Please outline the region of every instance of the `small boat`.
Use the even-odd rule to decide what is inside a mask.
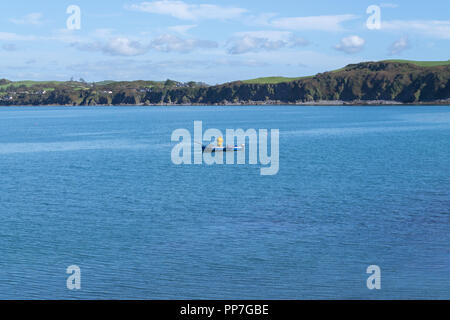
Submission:
[[[231,145],[223,146],[224,141],[222,137],[218,137],[217,140],[217,145],[209,144],[210,145],[205,145],[201,143],[195,142],[202,145],[202,152],[205,153],[226,152],[235,152],[244,150],[245,146],[245,144],[239,145]]]
[[[225,152],[235,152],[244,150],[245,145],[239,145],[241,146],[235,145],[229,145],[225,147],[221,146],[216,146],[211,144],[209,145],[202,145],[202,151],[205,153]]]

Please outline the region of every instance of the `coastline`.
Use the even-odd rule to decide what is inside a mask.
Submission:
[[[21,81],[15,82],[5,79],[0,79],[0,104],[7,106],[43,106],[47,105],[70,106],[186,106],[245,106],[260,105],[338,106],[359,105],[366,106],[389,105],[450,105],[450,64],[428,67],[419,66],[412,63],[378,62],[362,62],[334,71],[321,73],[314,76],[293,81],[273,83],[261,81],[254,83],[243,81],[237,81],[210,86],[200,82],[190,82],[186,83],[169,80],[161,82],[139,80],[90,83],[73,81],[59,82],[37,82]]]
[[[253,101],[230,103],[232,102],[214,103],[168,103],[148,104],[144,103],[134,104],[93,104],[87,105],[65,104],[48,104],[29,105],[25,104],[15,105],[14,104],[8,105],[0,105],[0,107],[49,107],[53,106],[62,107],[108,107],[119,106],[124,107],[131,106],[152,107],[189,106],[422,106],[435,105],[450,106],[450,98],[448,99],[423,102],[417,102],[409,103],[385,100],[357,100],[353,101],[333,100],[325,100],[306,102],[298,102],[268,101]]]

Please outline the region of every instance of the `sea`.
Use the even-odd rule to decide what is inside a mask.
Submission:
[[[137,107],[0,107],[0,299],[391,299],[450,299],[450,108],[446,106],[199,106]],[[228,164],[175,164],[171,156],[178,142],[171,140],[177,128],[193,133],[195,121],[202,121],[203,130],[254,129],[279,130],[279,171],[273,175],[261,175],[262,163]]]

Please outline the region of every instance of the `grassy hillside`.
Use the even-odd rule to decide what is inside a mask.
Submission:
[[[112,80],[103,80],[105,81],[96,82],[96,84],[101,86],[104,85],[114,84],[116,81]]]
[[[389,62],[406,63],[410,63],[418,66],[425,67],[430,67],[439,66],[450,65],[450,60],[444,61],[422,61],[406,60],[396,59],[398,60],[393,59],[395,60],[385,60],[380,62]]]
[[[253,79],[241,81],[242,83],[249,84],[277,84],[282,83],[291,82],[304,79],[312,78],[314,76],[294,77],[288,77],[277,76],[273,77],[264,77]],[[446,61],[420,61],[408,60],[395,59],[391,60],[384,60],[379,62],[405,63],[410,63],[416,65],[416,66],[427,67],[450,65],[450,60]],[[342,71],[346,69],[345,67],[330,71],[330,72],[335,73]]]
[[[348,65],[340,69],[307,77],[290,78],[282,77],[272,77],[241,81],[212,86],[194,82],[183,83],[171,80],[161,81],[109,81],[94,83],[78,82],[74,81],[62,82],[53,81],[43,82],[26,81],[12,82],[6,79],[0,79],[0,105],[137,105],[166,104],[245,104],[268,103],[311,103],[327,101],[341,101],[347,103],[359,103],[366,101],[379,101],[383,103],[391,101],[403,103],[450,103],[450,61],[421,61],[391,60],[378,62],[366,62]]]
[[[310,77],[312,77],[313,76],[308,76],[306,77],[297,77],[293,78],[287,77],[265,77],[247,80],[242,81],[243,83],[250,84],[277,84],[286,82],[290,82]]]
[[[0,85],[0,89],[10,87],[21,87],[19,86],[32,87],[38,85],[42,85],[53,88],[53,87],[63,83],[64,82],[54,81],[33,81],[25,80],[23,81],[17,81],[5,84]]]
[[[312,103],[320,101],[340,101],[352,103],[359,101],[393,101],[403,103],[426,103],[450,99],[450,63],[435,62],[431,63],[423,62],[409,63],[385,61],[383,62],[367,62],[352,64],[338,70],[318,74],[313,77],[308,77],[288,82],[281,82],[276,84],[262,83],[258,84],[237,82],[209,88],[200,98],[190,97],[190,101],[213,104],[239,103],[250,104],[255,101],[264,102],[289,103]],[[171,101],[175,101],[177,97],[174,91],[171,95]]]

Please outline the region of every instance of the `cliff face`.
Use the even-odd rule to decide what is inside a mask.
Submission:
[[[311,102],[325,100],[340,100],[348,102],[363,100],[386,100],[407,103],[436,101],[450,98],[450,66],[426,67],[420,67],[412,64],[379,62],[375,63],[368,62],[354,65],[350,65],[343,69],[338,71],[319,74],[314,77],[291,82],[276,84],[246,84],[239,82],[204,89],[197,97],[193,97],[192,102],[209,103],[238,102],[261,101],[277,101],[290,103]],[[174,92],[175,97],[180,95]]]
[[[348,103],[370,101],[393,101],[401,103],[427,103],[445,100],[446,105],[450,103],[450,65],[424,67],[408,63],[390,62],[367,62],[348,66],[340,70],[318,74],[315,76],[294,81],[275,84],[252,84],[237,82],[214,86],[197,85],[193,83],[186,84],[167,82],[163,85],[155,86],[143,81],[110,83],[102,85],[98,83],[89,87],[76,88],[73,83],[58,83],[50,92],[38,88],[33,91],[33,87],[23,88],[21,92],[13,87],[3,88],[0,98],[0,105],[91,105],[124,104],[128,105],[143,104],[218,104],[239,103],[244,104],[265,103],[317,103],[321,101],[342,101]],[[3,87],[8,86],[6,81]]]
[[[355,65],[351,65],[338,72],[320,74],[313,78],[303,81],[304,87],[311,91],[315,95],[313,99],[335,98],[339,100],[349,101],[356,100],[390,100],[409,103],[416,102],[424,102],[450,98],[450,66],[426,67],[421,67],[411,64],[378,62],[380,63],[363,63]],[[303,98],[310,99],[312,95]]]

